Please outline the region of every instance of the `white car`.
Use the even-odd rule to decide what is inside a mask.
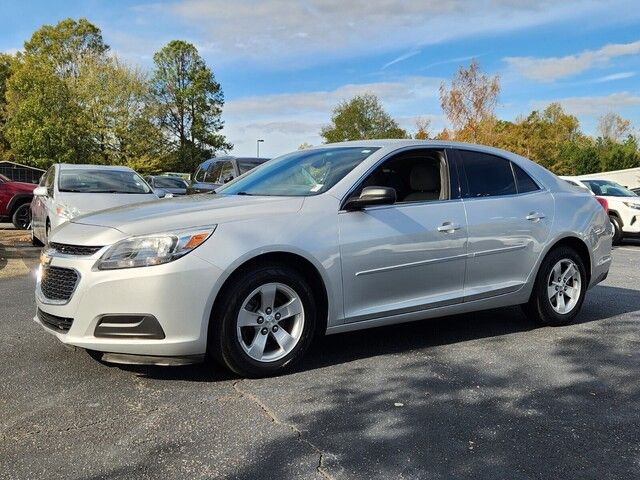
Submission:
[[[240,375],[257,376],[276,374],[300,359],[314,336],[521,304],[528,315],[546,325],[564,325],[577,316],[588,289],[606,278],[611,261],[611,226],[606,213],[591,194],[573,188],[537,164],[503,150],[465,144],[408,140],[374,140],[327,145],[291,153],[262,164],[209,194],[194,195],[109,210],[73,219],[52,233],[50,248],[43,252],[36,288],[36,321],[64,343],[97,352],[103,361],[164,364],[189,363],[210,356]]]
[[[635,236],[640,235],[640,197],[634,192],[611,180],[593,179],[582,179],[575,177],[563,176],[562,179],[571,184],[586,189],[596,196],[605,200],[611,222],[614,228],[613,244],[619,244],[625,236]]]
[[[52,230],[75,217],[105,209],[158,199],[159,197],[143,178],[130,168],[123,166],[110,166],[70,164],[53,164],[43,176],[38,187],[33,192],[34,196],[31,204],[32,226],[31,232],[33,245],[47,244]]]

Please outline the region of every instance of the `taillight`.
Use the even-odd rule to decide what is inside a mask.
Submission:
[[[604,198],[596,196],[596,199],[606,212],[608,212],[608,201]]]

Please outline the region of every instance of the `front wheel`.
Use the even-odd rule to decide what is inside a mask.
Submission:
[[[30,204],[25,203],[18,206],[14,212],[12,216],[12,222],[16,229],[26,230],[29,226],[31,222],[31,215]]]
[[[312,340],[316,319],[316,307],[313,294],[306,279],[295,269],[282,265],[261,265],[240,274],[224,292],[213,315],[209,330],[208,351],[229,369],[240,375],[250,377],[263,377],[281,373],[301,358]]]
[[[613,236],[612,241],[613,245],[619,245],[621,242],[623,237],[622,222],[618,217],[614,215],[610,215],[609,218],[613,228]]]
[[[579,312],[583,303],[587,285],[587,277],[584,263],[578,254],[573,249],[566,247],[560,247],[550,252],[541,264],[529,302],[523,306],[524,311],[527,316],[545,325],[556,326],[566,325],[572,322]]]

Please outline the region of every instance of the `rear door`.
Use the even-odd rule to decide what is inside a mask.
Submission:
[[[467,267],[465,279],[465,302],[516,291],[527,281],[549,235],[554,213],[554,202],[550,193],[544,189],[520,167],[506,158],[482,152],[460,149],[458,154],[463,190],[463,201],[467,217],[469,238]]]

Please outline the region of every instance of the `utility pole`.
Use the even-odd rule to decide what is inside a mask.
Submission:
[[[257,139],[256,143],[257,147],[257,158],[260,158],[260,143],[264,143],[264,139]]]

